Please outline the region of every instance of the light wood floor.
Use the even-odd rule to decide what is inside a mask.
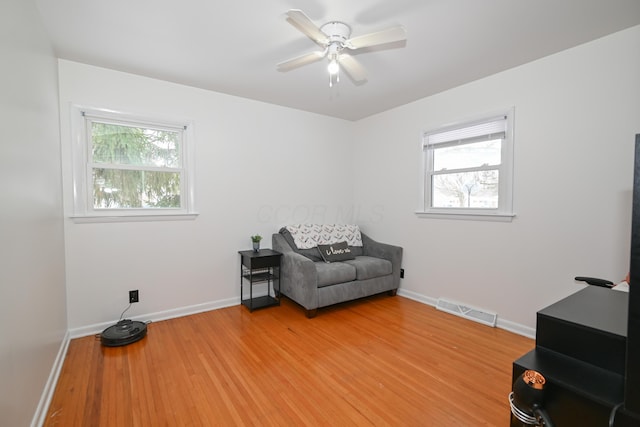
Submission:
[[[72,340],[47,417],[46,426],[229,426],[237,425],[274,426],[508,426],[512,361],[534,347],[533,340],[440,312],[431,307],[399,296],[391,297],[384,295],[319,310],[317,318],[307,319],[302,308],[283,298],[282,306],[249,312],[244,306],[237,306],[151,324],[146,339],[124,347],[104,348],[93,336]]]

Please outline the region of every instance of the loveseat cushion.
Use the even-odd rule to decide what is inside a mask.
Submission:
[[[355,257],[357,257],[363,255],[363,246],[349,246],[350,251],[351,249],[351,254]]]
[[[346,262],[340,262],[326,263],[322,261],[320,262],[315,262],[317,274],[317,286],[320,287],[328,286],[340,283],[348,282],[356,280],[356,267],[352,265],[346,264]]]
[[[286,227],[282,227],[279,232],[285,239],[293,251],[315,262],[320,261],[324,261],[317,247],[312,248],[308,249],[299,249],[296,245],[293,237],[289,231]]]
[[[385,259],[378,258],[367,256],[359,256],[352,260],[346,260],[344,263],[354,267],[356,271],[356,280],[364,280],[388,275],[392,273],[392,263]]]

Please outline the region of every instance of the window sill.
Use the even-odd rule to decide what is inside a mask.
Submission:
[[[133,215],[97,215],[71,216],[70,218],[73,222],[78,224],[91,223],[107,223],[130,222],[140,222],[163,221],[171,221],[194,220],[198,217],[199,213],[187,213],[185,214],[155,214]]]
[[[511,222],[516,215],[512,214],[487,213],[471,212],[466,213],[464,212],[436,212],[416,211],[415,214],[420,218],[444,219],[459,220],[491,221],[494,222]]]

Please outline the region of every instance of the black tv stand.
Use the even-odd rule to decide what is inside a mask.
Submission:
[[[512,382],[526,370],[532,369],[542,373],[548,382],[545,391],[545,407],[556,426],[608,427],[611,413],[617,405],[624,401],[628,300],[629,293],[590,286],[542,310],[537,313],[536,348],[513,362]],[[615,427],[640,426],[640,420],[635,418],[622,407],[616,409]],[[510,427],[520,427],[524,425],[512,416]]]

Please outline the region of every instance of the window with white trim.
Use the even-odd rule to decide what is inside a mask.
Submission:
[[[439,216],[467,218],[474,216],[500,218],[508,221],[513,215],[513,109],[503,113],[455,125],[438,128],[424,133],[422,142],[423,160],[421,206],[417,213],[431,216]]]
[[[73,156],[74,160],[74,217],[81,218],[119,217],[124,218],[129,217],[153,219],[164,216],[194,215],[192,166],[193,154],[191,124],[184,122],[173,122],[165,120],[158,120],[104,110],[83,108],[74,106],[72,110],[72,134],[74,138]]]

